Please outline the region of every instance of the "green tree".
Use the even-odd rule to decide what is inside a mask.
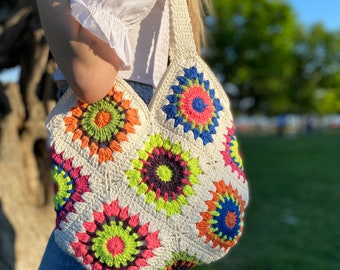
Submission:
[[[327,31],[322,24],[317,24],[308,29],[301,29],[296,36],[296,43],[294,55],[294,73],[291,82],[291,86],[290,97],[294,104],[294,111],[299,112],[311,112],[316,111],[322,113],[332,113],[340,111],[340,107],[335,105],[337,102],[336,97],[340,97],[340,44],[339,34]]]
[[[296,17],[291,7],[283,0],[232,1],[214,0],[216,16],[207,21],[215,44],[214,48],[207,55],[208,60],[233,100],[233,104],[236,108],[249,113],[260,112],[270,114],[291,113],[308,113],[312,112],[329,113],[339,112],[340,82],[340,33],[328,32],[321,23],[306,29],[296,21]]]
[[[292,105],[288,95],[289,89],[287,82],[291,78],[293,70],[292,61],[294,46],[295,27],[296,23],[295,16],[289,5],[281,1],[258,0],[254,1],[234,1],[214,0],[217,22],[208,24],[216,46],[209,55],[208,59],[216,72],[221,75],[221,80],[226,86],[227,91],[236,89],[240,91],[229,91],[235,105],[248,112],[263,111],[267,113],[276,113],[290,110]],[[236,87],[230,87],[230,83]]]

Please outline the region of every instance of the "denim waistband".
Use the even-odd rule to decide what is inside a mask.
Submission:
[[[126,81],[134,90],[141,98],[147,105],[149,104],[153,95],[153,91],[154,91],[153,87],[150,85],[145,84],[138,82],[127,80]],[[70,87],[66,86],[60,89],[57,94],[57,100],[59,100],[65,93],[68,89]]]

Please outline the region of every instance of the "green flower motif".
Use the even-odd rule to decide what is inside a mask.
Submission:
[[[165,267],[159,270],[169,270],[186,269],[190,269],[201,264],[203,264],[193,256],[188,255],[188,253],[186,252],[181,252],[179,253],[173,253],[172,255],[172,259],[168,261],[165,263]]]
[[[103,143],[107,142],[111,140],[113,136],[116,137],[119,131],[123,129],[124,125],[124,120],[126,117],[123,108],[119,107],[114,101],[110,101],[109,97],[107,97],[99,101],[94,105],[89,105],[83,115],[83,119],[81,121],[81,125],[87,132],[90,137],[94,139],[99,143]]]
[[[55,164],[52,168],[52,172],[51,173],[56,186],[56,188],[55,188],[57,191],[54,197],[54,207],[56,211],[58,211],[64,206],[71,196],[71,192],[73,189],[72,183],[72,179],[67,175],[65,171],[58,169],[60,168],[56,165]]]
[[[165,139],[159,134],[153,136],[149,136],[149,141],[144,143],[144,149],[140,149],[138,152],[139,159],[132,160],[133,169],[126,172],[129,182],[129,187],[136,187],[136,192],[138,196],[145,194],[145,203],[150,204],[155,203],[157,211],[165,210],[168,217],[181,213],[181,205],[188,205],[187,197],[194,195],[195,191],[192,186],[199,183],[198,176],[203,172],[199,165],[197,158],[191,158],[190,151],[183,151],[181,144],[177,142],[173,144],[169,138]]]
[[[128,141],[127,135],[135,132],[134,126],[140,124],[138,117],[138,111],[130,107],[131,100],[123,99],[123,91],[115,91],[113,87],[109,92],[106,97],[92,104],[89,104],[79,101],[77,106],[73,107],[71,110],[71,115],[64,118],[65,127],[67,132],[73,133],[72,141],[81,140],[81,149],[88,148],[90,157],[98,154],[98,162],[101,163],[114,160],[113,155],[116,152],[122,152],[121,142]]]
[[[137,233],[133,233],[131,227],[125,227],[122,221],[119,222],[117,226],[113,220],[109,225],[105,224],[102,229],[96,232],[96,236],[93,241],[92,250],[97,258],[100,258],[100,262],[106,264],[111,267],[113,266],[118,269],[122,265],[127,265],[131,261],[133,261],[135,256],[139,253],[138,247],[142,246],[142,243],[138,241],[139,237]]]
[[[158,237],[159,231],[150,232],[149,227],[149,223],[141,223],[138,214],[130,215],[128,207],[121,208],[117,199],[109,203],[102,203],[103,210],[92,212],[93,218],[84,222],[81,229],[75,234],[76,238],[70,245],[74,251],[74,255],[89,269],[104,270],[114,269],[121,270],[134,270],[143,268],[149,265],[148,259],[155,257],[154,250],[162,246]]]
[[[54,147],[51,147],[51,152],[52,164],[51,175],[53,180],[54,188],[54,208],[57,214],[56,223],[56,228],[60,229],[60,224],[62,221],[67,222],[67,218],[66,217],[69,212],[75,213],[75,210],[73,206],[76,202],[83,202],[82,195],[87,192],[91,192],[88,181],[90,176],[81,173],[82,167],[74,167],[72,158],[63,159],[63,152],[56,154]]]

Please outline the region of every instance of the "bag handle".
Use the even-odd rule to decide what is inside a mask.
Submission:
[[[197,54],[190,17],[187,4],[187,0],[169,0],[170,8],[170,62],[176,58],[174,57],[186,57],[189,55]],[[200,0],[193,0],[198,1]]]

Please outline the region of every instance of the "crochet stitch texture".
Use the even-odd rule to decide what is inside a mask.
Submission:
[[[189,269],[203,263],[209,263],[223,257],[237,242],[243,230],[244,211],[248,202],[248,188],[227,96],[212,72],[196,52],[192,36],[186,1],[174,1],[170,0],[171,20],[171,63],[149,106],[148,107],[126,82],[118,78],[106,97],[91,105],[77,101],[71,89],[62,97],[47,120],[51,150],[52,172],[56,192],[54,202],[57,217],[56,222],[55,239],[60,248],[77,259],[87,269],[152,270]]]

